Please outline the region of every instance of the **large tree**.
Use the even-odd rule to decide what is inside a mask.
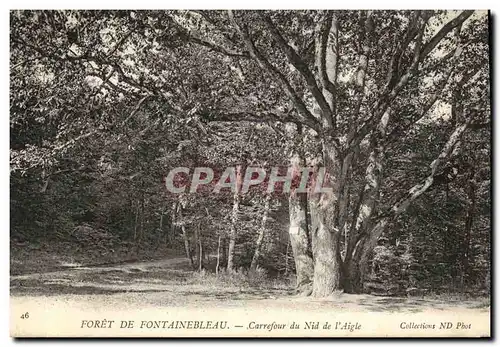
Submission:
[[[489,126],[488,16],[484,13],[439,11],[180,11],[49,12],[12,12],[12,46],[14,70],[36,61],[34,75],[53,83],[68,81],[67,87],[59,87],[57,98],[41,87],[35,96],[18,93],[12,102],[14,110],[21,112],[30,107],[25,100],[46,100],[52,122],[64,120],[65,127],[55,127],[51,141],[15,151],[14,162],[43,157],[54,158],[86,138],[104,133],[108,129],[119,131],[145,107],[159,125],[170,121],[191,125],[202,137],[207,136],[206,122],[241,122],[266,123],[279,130],[279,124],[292,123],[295,127],[290,143],[296,146],[289,151],[291,163],[326,167],[329,192],[290,197],[290,230],[300,289],[316,296],[327,296],[337,291],[358,292],[362,290],[371,253],[383,232],[402,215],[415,200],[453,175],[443,175],[443,171],[460,153],[461,143],[467,131]],[[394,173],[394,158],[413,158],[423,151],[435,153],[426,170],[414,170],[414,164]],[[405,147],[408,139],[426,130],[428,122],[438,124],[433,130],[439,136],[430,136],[428,141]],[[99,103],[115,106],[111,115],[93,112],[91,117],[82,117],[82,110],[95,110]],[[34,159],[31,166],[42,165]],[[78,116],[71,110],[78,106]]]

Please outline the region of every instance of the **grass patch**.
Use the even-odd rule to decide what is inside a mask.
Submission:
[[[289,277],[283,278],[270,278],[263,268],[258,267],[254,270],[251,270],[242,268],[229,272],[226,270],[222,270],[217,274],[204,270],[197,272],[193,272],[190,278],[188,278],[188,284],[205,285],[207,289],[216,291],[221,288],[230,288],[234,289],[243,288],[270,289],[275,290],[286,291],[293,288],[293,279]]]

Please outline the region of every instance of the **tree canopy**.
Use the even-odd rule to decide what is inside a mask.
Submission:
[[[11,183],[12,236],[29,239],[63,234],[84,222],[135,243],[156,243],[162,237],[174,247],[197,253],[200,268],[203,264],[202,248],[217,253],[219,270],[222,247],[228,253],[225,267],[263,265],[276,273],[296,269],[299,291],[323,297],[339,290],[354,292],[367,290],[366,283],[397,284],[398,288],[412,288],[422,281],[437,289],[454,280],[463,287],[483,286],[489,274],[490,182],[490,136],[489,31],[488,14],[480,11],[199,11],[161,10],[155,11],[11,11],[10,63]],[[173,167],[287,166],[297,165],[326,168],[332,193],[276,195],[230,193],[173,195],[165,190],[163,179]]]

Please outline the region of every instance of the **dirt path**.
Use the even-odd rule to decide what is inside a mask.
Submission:
[[[489,300],[481,299],[475,300],[379,297],[370,295],[342,295],[323,299],[292,296],[292,291],[281,284],[268,281],[260,285],[252,285],[245,282],[231,281],[231,277],[218,278],[213,275],[204,275],[190,271],[188,262],[183,258],[170,259],[90,267],[75,267],[62,270],[11,276],[11,335],[19,336],[221,336],[221,331],[212,330],[202,331],[179,330],[175,331],[138,329],[127,331],[122,329],[108,330],[82,330],[82,320],[113,320],[118,322],[124,319],[133,320],[139,323],[150,320],[224,320],[233,325],[225,332],[231,336],[295,336],[315,335],[314,331],[290,330],[283,332],[255,331],[251,329],[253,322],[291,324],[291,320],[304,323],[313,320],[332,323],[350,321],[363,325],[363,330],[347,332],[353,336],[379,336],[382,323],[387,326],[388,333],[403,336],[421,333],[417,330],[409,331],[400,329],[401,322],[412,321],[436,324],[453,319],[455,324],[474,318],[475,326],[481,328],[489,326]],[[457,331],[453,334],[470,334],[477,336],[477,331]],[[344,331],[336,330],[328,333],[344,336]],[[27,312],[30,317],[28,321],[22,318]],[[446,333],[437,329],[437,335]],[[480,334],[488,334],[482,330]]]
[[[258,287],[244,285],[219,283],[214,277],[203,278],[188,270],[189,265],[185,257],[159,260],[90,267],[77,266],[62,270],[11,276],[11,300],[15,303],[31,302],[35,304],[40,301],[65,302],[74,306],[82,304],[100,307],[120,305],[162,307],[209,306],[224,307],[238,307],[244,305],[282,309],[292,306],[296,309],[313,310],[358,311],[381,312],[421,312],[431,310],[453,310],[458,308],[478,312],[487,312],[489,308],[489,299],[475,299],[467,300],[459,299],[401,298],[366,295],[340,295],[336,297],[324,299],[303,298],[292,295],[292,291],[282,286],[269,285]]]
[[[66,264],[64,269],[52,271],[9,276],[11,280],[29,280],[65,277],[71,277],[91,273],[101,273],[112,272],[114,271],[127,273],[134,272],[145,272],[156,269],[171,269],[186,268],[189,262],[184,258],[168,258],[170,259],[165,259],[149,261],[133,262],[129,262],[109,265],[91,266],[83,266],[79,264]]]

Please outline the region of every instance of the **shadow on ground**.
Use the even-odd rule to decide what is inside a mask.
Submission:
[[[77,268],[69,270],[46,273],[11,276],[10,287],[11,295],[20,296],[24,295],[35,296],[80,295],[108,295],[120,293],[147,293],[160,292],[186,296],[195,296],[208,299],[227,300],[270,299],[291,294],[293,292],[280,289],[270,288],[232,287],[214,287],[212,283],[204,287],[201,279],[193,276],[192,272],[182,270],[162,269],[157,267],[139,268],[130,267],[119,269],[103,269]]]
[[[261,286],[253,286],[246,283],[222,283],[212,277],[207,279],[199,276],[178,266],[158,266],[154,264],[141,263],[106,267],[79,267],[59,271],[11,276],[10,287],[12,296],[53,297],[66,295],[74,296],[111,295],[139,295],[145,301],[160,299],[164,304],[175,305],[189,304],[193,302],[209,304],[229,304],[240,305],[246,302],[260,302],[266,305],[289,305],[290,303],[310,307],[326,308],[331,307],[376,312],[418,312],[429,308],[445,310],[455,307],[475,309],[489,309],[489,298],[465,300],[449,298],[428,298],[382,297],[370,295],[350,295],[344,294],[324,300],[316,300],[312,298],[299,298],[294,295],[293,288],[271,286],[271,282]],[[152,293],[158,293],[161,297],[151,296]]]

